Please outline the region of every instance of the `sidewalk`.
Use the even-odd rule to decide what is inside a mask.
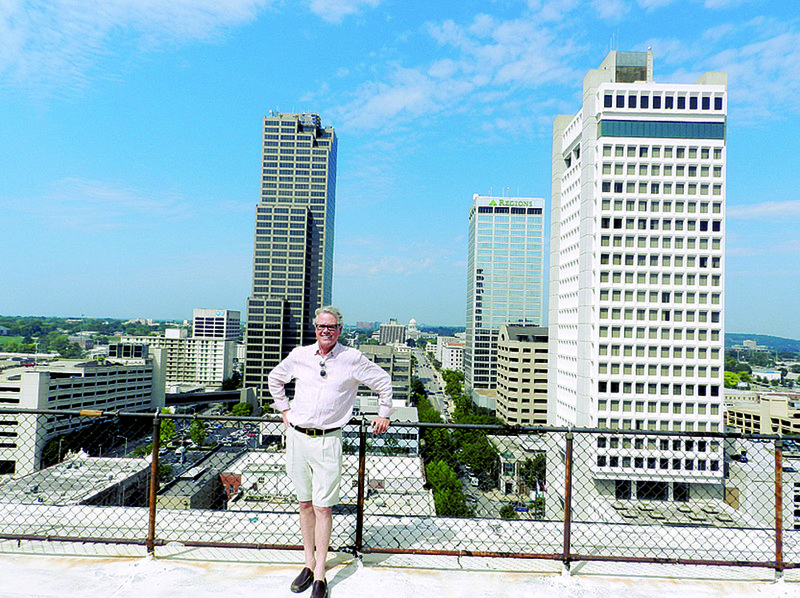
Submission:
[[[624,596],[628,598],[787,598],[800,596],[800,573],[774,583],[772,571],[733,568],[597,563],[576,564],[571,575],[562,574],[560,562],[507,559],[365,555],[362,560],[339,552],[330,558],[328,578],[331,598],[409,598],[448,597],[491,598],[546,596],[550,598],[571,598]],[[193,549],[177,544],[158,548],[159,558],[149,558],[142,547],[92,544],[0,542],[0,597],[5,598],[83,598],[90,596],[101,598],[217,598],[221,595],[267,598],[297,596],[289,591],[289,584],[302,566],[300,552],[233,549]]]

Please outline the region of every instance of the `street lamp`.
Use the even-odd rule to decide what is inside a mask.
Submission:
[[[123,457],[127,456],[127,452],[128,438],[124,436],[118,435],[117,434],[117,438],[121,438],[125,440],[124,450]]]

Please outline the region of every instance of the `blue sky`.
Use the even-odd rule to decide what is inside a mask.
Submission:
[[[599,65],[610,48],[639,51],[652,47],[656,81],[694,82],[706,70],[729,73],[727,272],[726,330],[800,337],[800,197],[794,179],[798,166],[796,139],[800,133],[800,14],[795,3],[760,0],[506,0],[414,2],[403,0],[37,0],[0,0],[0,225],[3,231],[0,315],[190,318],[193,307],[244,308],[251,281],[254,208],[258,200],[261,120],[269,110],[318,112],[339,137],[334,296],[348,321],[416,318],[420,324],[464,325],[467,216],[473,193],[549,197],[552,117],[579,110],[583,74]]]

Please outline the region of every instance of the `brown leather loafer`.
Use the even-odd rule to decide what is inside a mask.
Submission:
[[[314,579],[313,571],[309,568],[305,567],[292,583],[290,588],[293,593],[300,593],[307,589],[312,583]]]
[[[317,580],[313,582],[311,598],[328,598],[327,584],[326,580]]]

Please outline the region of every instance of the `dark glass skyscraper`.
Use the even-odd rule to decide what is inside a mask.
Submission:
[[[308,113],[272,113],[264,118],[261,197],[256,209],[252,291],[248,301],[244,386],[257,388],[262,401],[267,398],[267,376],[273,367],[295,347],[314,341],[314,312],[318,307],[331,303],[332,281],[337,141],[333,128],[322,128],[320,115]]]

